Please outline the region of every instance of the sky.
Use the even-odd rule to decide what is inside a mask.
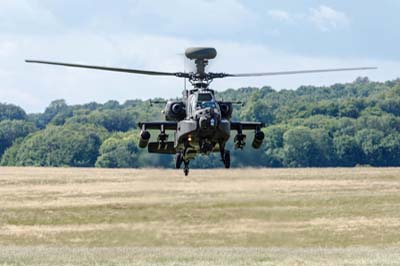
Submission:
[[[214,81],[211,87],[216,90],[253,86],[271,86],[276,89],[295,89],[302,85],[329,85],[341,82],[351,82],[360,76],[368,76],[371,80],[384,81],[400,78],[400,17],[400,1],[394,0],[367,1],[355,0],[339,0],[329,1],[305,0],[301,1],[285,0],[122,0],[117,1],[99,0],[0,0],[0,102],[17,104],[29,112],[42,112],[53,99],[64,99],[70,104],[116,100],[123,102],[129,99],[146,99],[157,97],[173,98],[181,95],[183,80],[172,77],[157,77],[29,64],[24,63],[24,59],[36,59],[128,68],[176,72],[191,69],[192,65],[183,57],[184,49],[193,46],[210,46],[218,49],[218,58],[210,63],[208,71],[234,73],[279,71],[324,68],[378,66],[379,70],[283,76],[223,79]]]

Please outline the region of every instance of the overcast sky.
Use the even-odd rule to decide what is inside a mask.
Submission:
[[[367,76],[374,80],[388,80],[400,77],[400,1],[394,0],[367,1],[357,0],[318,1],[314,0],[295,1],[283,0],[270,1],[266,0],[178,0],[160,1],[136,0],[0,0],[0,101],[17,104],[29,112],[41,112],[52,100],[63,98],[70,104],[84,103],[93,101],[102,102],[112,99],[122,101],[137,98],[146,99],[154,97],[175,97],[180,95],[183,85],[182,80],[171,77],[155,77],[28,64],[24,64],[24,59],[39,59],[166,71],[180,71],[190,68],[189,63],[184,64],[183,51],[188,46],[212,46],[218,49],[218,58],[210,64],[209,70],[217,72],[242,73],[338,67],[379,66],[379,70],[362,72],[228,79],[215,81],[212,87],[217,90],[247,86],[259,86],[269,85],[277,89],[294,89],[301,85],[328,85],[340,82],[350,82],[359,76]]]

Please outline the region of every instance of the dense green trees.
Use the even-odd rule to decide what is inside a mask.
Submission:
[[[37,130],[36,126],[32,123],[21,120],[4,120],[0,122],[0,157],[4,152],[4,151],[12,145],[14,141],[18,139],[18,138],[22,138],[33,132]]]
[[[11,149],[7,150],[3,157],[2,165],[29,166],[64,166],[87,167],[93,167],[99,155],[99,149],[107,134],[107,130],[89,125],[74,124],[66,126],[55,126],[51,125],[47,126],[45,130],[39,131],[30,135],[23,140],[15,144]]]
[[[139,165],[138,157],[139,149],[136,143],[137,141],[137,132],[128,132],[126,133],[119,133],[115,134],[109,138],[104,141],[100,148],[100,155],[97,159],[96,164],[97,167],[110,168],[127,168],[138,167]]]
[[[317,134],[310,129],[305,127],[297,127],[289,130],[284,134],[284,164],[288,166],[295,167],[303,166],[307,167],[312,166],[317,163],[319,153],[318,146],[316,138]]]
[[[31,120],[35,122],[37,126],[38,127],[42,129],[46,127],[47,124],[51,123],[55,125],[61,125],[65,123],[65,120],[73,115],[72,110],[72,108],[67,105],[65,101],[65,100],[60,99],[62,100],[56,100],[50,103],[50,105],[48,106],[43,114],[31,115]]]
[[[109,132],[116,132],[120,131],[125,132],[136,127],[135,118],[134,113],[128,110],[110,110],[96,110],[86,115],[81,115],[71,118],[68,122],[88,124],[92,124],[106,128]]]
[[[400,166],[400,79],[382,83],[370,81],[366,78],[358,78],[355,82],[324,87],[303,86],[295,90],[274,91],[271,87],[231,89],[216,94],[219,99],[244,102],[244,106],[236,105],[232,120],[256,120],[264,122],[267,126],[264,130],[266,137],[265,142],[260,150],[255,151],[247,145],[244,151],[232,151],[232,166],[297,167],[351,166],[360,165],[387,166]],[[51,102],[43,113],[27,115],[20,107],[8,104],[0,104],[0,153],[2,165],[26,165],[96,167],[173,167],[173,156],[149,154],[137,148],[137,122],[147,120],[162,120],[161,105],[150,105],[149,101],[131,100],[121,104],[116,101],[110,101],[103,104],[91,103],[80,105],[68,105],[63,99]],[[219,156],[215,154],[210,158],[201,156],[192,163],[193,167],[222,167]],[[248,132],[247,143],[251,144],[252,132]],[[232,150],[231,142],[227,147]],[[157,137],[155,131],[152,138]]]
[[[6,104],[0,103],[0,121],[5,120],[25,120],[27,117],[27,115],[23,109],[17,106],[10,104]]]
[[[363,156],[363,152],[356,140],[353,136],[345,135],[339,135],[333,139],[333,149],[336,156],[336,161],[338,165],[347,166],[354,166],[358,163],[362,163],[364,161]]]

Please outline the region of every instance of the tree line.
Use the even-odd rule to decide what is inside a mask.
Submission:
[[[303,86],[295,90],[275,90],[270,87],[230,89],[216,93],[219,99],[245,102],[243,106],[236,106],[232,120],[262,121],[268,126],[263,129],[266,137],[261,150],[253,150],[249,145],[242,151],[232,151],[232,167],[252,166],[269,167],[326,167],[366,165],[377,166],[400,166],[400,79],[386,82],[372,82],[366,78],[359,78],[352,83],[340,84],[325,87]],[[101,104],[95,102],[79,105],[69,105],[63,100],[55,100],[41,113],[28,114],[20,107],[10,104],[0,104],[0,146],[1,166],[56,166],[121,168],[152,167],[173,167],[173,156],[148,154],[145,150],[138,149],[138,134],[137,121],[163,120],[160,111],[164,106],[150,104],[150,101],[136,100],[129,100],[122,104],[116,101],[111,101]],[[200,156],[193,162],[193,166],[205,168],[222,167],[219,154],[209,156]],[[157,137],[156,130],[151,136]],[[251,141],[251,131],[247,139]]]

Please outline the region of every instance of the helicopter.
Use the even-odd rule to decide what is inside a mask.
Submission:
[[[366,67],[323,69],[292,71],[255,73],[232,74],[221,72],[207,72],[206,68],[210,60],[215,59],[217,55],[217,49],[210,47],[194,47],[186,49],[185,56],[195,64],[196,69],[192,72],[166,72],[97,66],[35,60],[28,60],[24,62],[101,70],[158,76],[170,76],[187,79],[193,88],[183,90],[182,99],[155,103],[165,103],[164,113],[166,121],[152,122],[141,122],[137,124],[141,130],[138,144],[141,149],[147,148],[149,153],[170,154],[175,154],[175,166],[178,170],[184,165],[183,169],[186,177],[189,173],[189,163],[199,154],[207,155],[219,151],[224,168],[230,168],[231,164],[230,152],[226,147],[232,131],[236,131],[234,142],[235,149],[243,149],[246,144],[246,136],[243,131],[253,130],[254,134],[251,147],[258,150],[262,145],[265,136],[262,129],[266,125],[261,122],[231,121],[233,110],[233,105],[241,102],[230,102],[216,99],[215,92],[210,86],[211,82],[215,79],[234,77],[251,77],[330,72],[364,70],[376,69],[376,67]],[[160,130],[156,141],[150,141],[151,137],[149,130]],[[170,142],[167,131],[174,131],[174,138]]]

